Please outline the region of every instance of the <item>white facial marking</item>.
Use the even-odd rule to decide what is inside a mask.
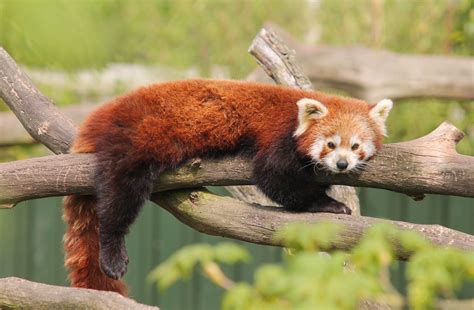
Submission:
[[[336,143],[334,144],[339,145],[341,142],[341,137],[338,135],[334,135],[332,138],[333,143]]]
[[[380,101],[373,107],[372,108],[369,113],[370,116],[375,122],[379,127],[379,128],[384,136],[388,135],[387,134],[385,123],[386,120],[391,109],[392,109],[393,103],[390,99],[384,99]]]
[[[351,137],[350,140],[350,144],[351,148],[354,144],[359,144],[360,146],[361,142],[357,135],[355,135]]]
[[[325,139],[318,137],[311,146],[309,154],[312,158],[318,161],[320,160],[320,156],[323,149],[325,143]]]
[[[365,154],[364,160],[369,158],[373,156],[375,152],[375,145],[371,142],[370,141],[363,143],[361,146]]]

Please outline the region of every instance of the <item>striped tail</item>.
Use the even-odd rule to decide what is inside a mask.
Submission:
[[[73,287],[89,288],[92,289],[117,292],[127,297],[127,288],[124,281],[111,279],[102,273],[99,266],[99,231],[98,218],[95,210],[96,200],[95,196],[90,196],[72,195],[65,198],[63,206],[64,210],[64,219],[67,224],[67,229],[64,238],[65,260],[65,265],[69,271],[69,278]]]

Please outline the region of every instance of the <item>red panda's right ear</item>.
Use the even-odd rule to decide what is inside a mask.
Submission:
[[[318,119],[322,118],[327,115],[328,111],[327,107],[322,103],[316,100],[308,98],[302,98],[297,102],[298,110],[298,126],[294,133],[295,137],[302,135],[307,129],[311,120]]]
[[[380,130],[384,136],[387,136],[387,133],[385,123],[389,113],[392,108],[393,104],[392,100],[387,99],[383,99],[373,106],[371,108],[369,114],[370,116],[375,122],[379,127]]]

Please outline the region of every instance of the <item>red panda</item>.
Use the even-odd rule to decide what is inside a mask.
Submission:
[[[113,291],[126,295],[126,286],[120,278],[126,273],[128,261],[124,238],[143,204],[150,196],[154,180],[165,170],[175,168],[188,159],[195,157],[212,157],[240,153],[253,160],[253,178],[256,185],[270,198],[289,210],[297,212],[326,212],[350,214],[350,208],[326,195],[327,186],[315,186],[311,179],[316,170],[320,169],[335,173],[344,173],[357,170],[380,148],[385,129],[385,121],[392,106],[392,101],[385,99],[374,105],[359,100],[279,86],[236,81],[202,80],[187,80],[151,85],[112,100],[90,115],[82,125],[72,148],[72,153],[94,153],[98,163],[95,175],[95,196],[67,196],[64,203],[64,218],[68,225],[65,237],[66,265],[70,272],[72,286]]]

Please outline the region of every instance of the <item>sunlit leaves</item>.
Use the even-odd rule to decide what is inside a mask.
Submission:
[[[426,309],[432,307],[436,294],[449,298],[453,298],[455,290],[460,288],[464,281],[469,280],[474,281],[474,253],[463,253],[455,249],[448,248],[427,247],[415,254],[408,265],[407,272],[407,277],[409,281],[408,292],[409,303],[413,309]]]
[[[299,251],[307,251],[328,250],[333,242],[335,242],[338,237],[338,233],[341,229],[336,224],[328,222],[317,225],[313,225],[305,223],[294,223],[286,226],[274,234],[275,240],[281,241],[284,246]]]
[[[186,279],[190,276],[196,266],[198,265],[205,269],[213,270],[207,265],[215,262],[224,263],[229,263],[244,262],[250,259],[249,253],[242,247],[231,243],[221,243],[214,246],[203,244],[197,244],[184,247],[175,253],[163,263],[154,269],[148,277],[149,281],[155,282],[156,281],[160,289],[166,289],[178,280],[182,278]]]
[[[248,254],[239,247],[227,242],[213,246],[202,244],[184,248],[176,253],[149,275],[151,280],[157,280],[161,288],[167,287],[179,279],[188,277],[195,266],[200,266],[211,280],[227,290],[223,298],[222,306],[224,310],[255,309],[355,309],[363,302],[380,302],[394,309],[401,309],[407,304],[414,309],[425,309],[432,308],[438,296],[454,298],[454,293],[466,281],[474,279],[474,254],[460,251],[455,249],[435,247],[416,233],[405,231],[401,231],[390,225],[376,225],[366,231],[358,244],[350,251],[335,251],[329,255],[318,251],[331,249],[334,242],[341,242],[342,229],[328,222],[315,225],[295,223],[283,228],[275,235],[275,239],[290,248],[281,264],[264,264],[255,271],[253,283],[241,283],[235,284],[223,274],[216,262],[231,263],[248,260]],[[395,254],[396,248],[412,254],[407,268],[408,292],[406,299],[394,289],[390,280],[389,268],[396,263]]]

